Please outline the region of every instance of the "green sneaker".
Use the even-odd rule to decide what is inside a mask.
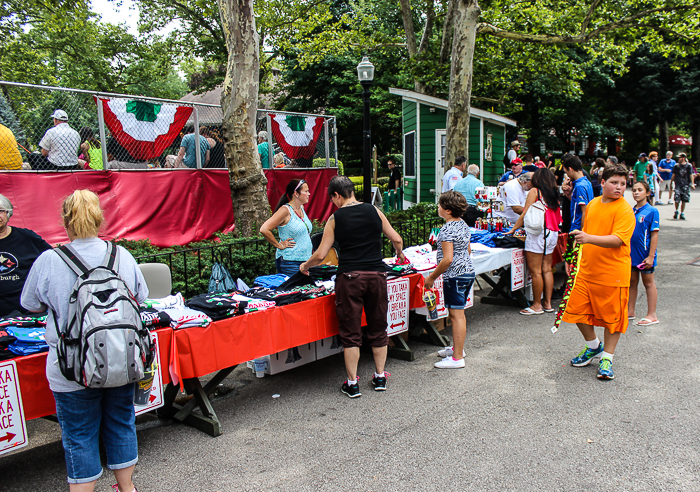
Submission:
[[[571,365],[575,367],[582,367],[587,365],[595,358],[601,354],[604,350],[602,341],[598,348],[594,350],[587,347],[571,360]]]
[[[599,365],[597,377],[604,380],[610,380],[614,379],[614,373],[612,367],[612,360],[605,358],[601,358]]]

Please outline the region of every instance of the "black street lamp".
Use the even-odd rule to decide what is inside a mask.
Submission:
[[[370,118],[370,87],[372,84],[374,76],[374,67],[366,56],[365,56],[357,67],[358,78],[363,88],[363,105],[364,109],[363,114],[363,202],[371,204],[371,143]]]

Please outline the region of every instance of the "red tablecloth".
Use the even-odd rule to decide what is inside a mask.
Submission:
[[[14,359],[18,370],[25,420],[29,420],[55,414],[55,402],[46,377],[46,364],[47,352],[41,353]],[[170,327],[153,331],[157,334],[162,364],[168,360],[173,331]],[[168,371],[163,371],[163,385],[170,381]]]
[[[175,331],[175,341],[171,358],[171,376],[174,381],[178,377],[187,379],[206,375],[250,360],[332,336],[338,333],[338,325],[335,309],[335,295],[323,297],[214,322],[205,328],[192,328]],[[408,276],[410,283],[410,309],[423,306],[422,295],[423,277],[420,273]]]

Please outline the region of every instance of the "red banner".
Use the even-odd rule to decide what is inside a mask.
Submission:
[[[233,211],[227,170],[142,170],[55,172],[0,171],[0,193],[10,200],[14,208],[14,214],[10,221],[11,226],[31,229],[52,244],[68,242],[60,217],[60,207],[63,200],[76,189],[90,189],[99,196],[106,217],[101,238],[112,239],[116,237],[133,240],[148,239],[156,246],[182,245],[212,237],[217,232],[231,232],[234,227]],[[310,219],[326,220],[332,212],[332,205],[328,199],[326,190],[331,177],[337,174],[336,168],[299,170],[266,170],[268,181],[268,198],[271,204],[276,204],[289,180],[299,177],[309,182],[312,198],[306,209]]]

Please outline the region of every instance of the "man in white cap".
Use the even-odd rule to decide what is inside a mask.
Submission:
[[[36,155],[30,162],[32,169],[59,170],[73,170],[80,169],[78,165],[78,153],[81,142],[80,134],[68,124],[68,114],[63,110],[57,108],[52,115],[54,126],[46,132],[39,144],[41,148],[41,156]]]

